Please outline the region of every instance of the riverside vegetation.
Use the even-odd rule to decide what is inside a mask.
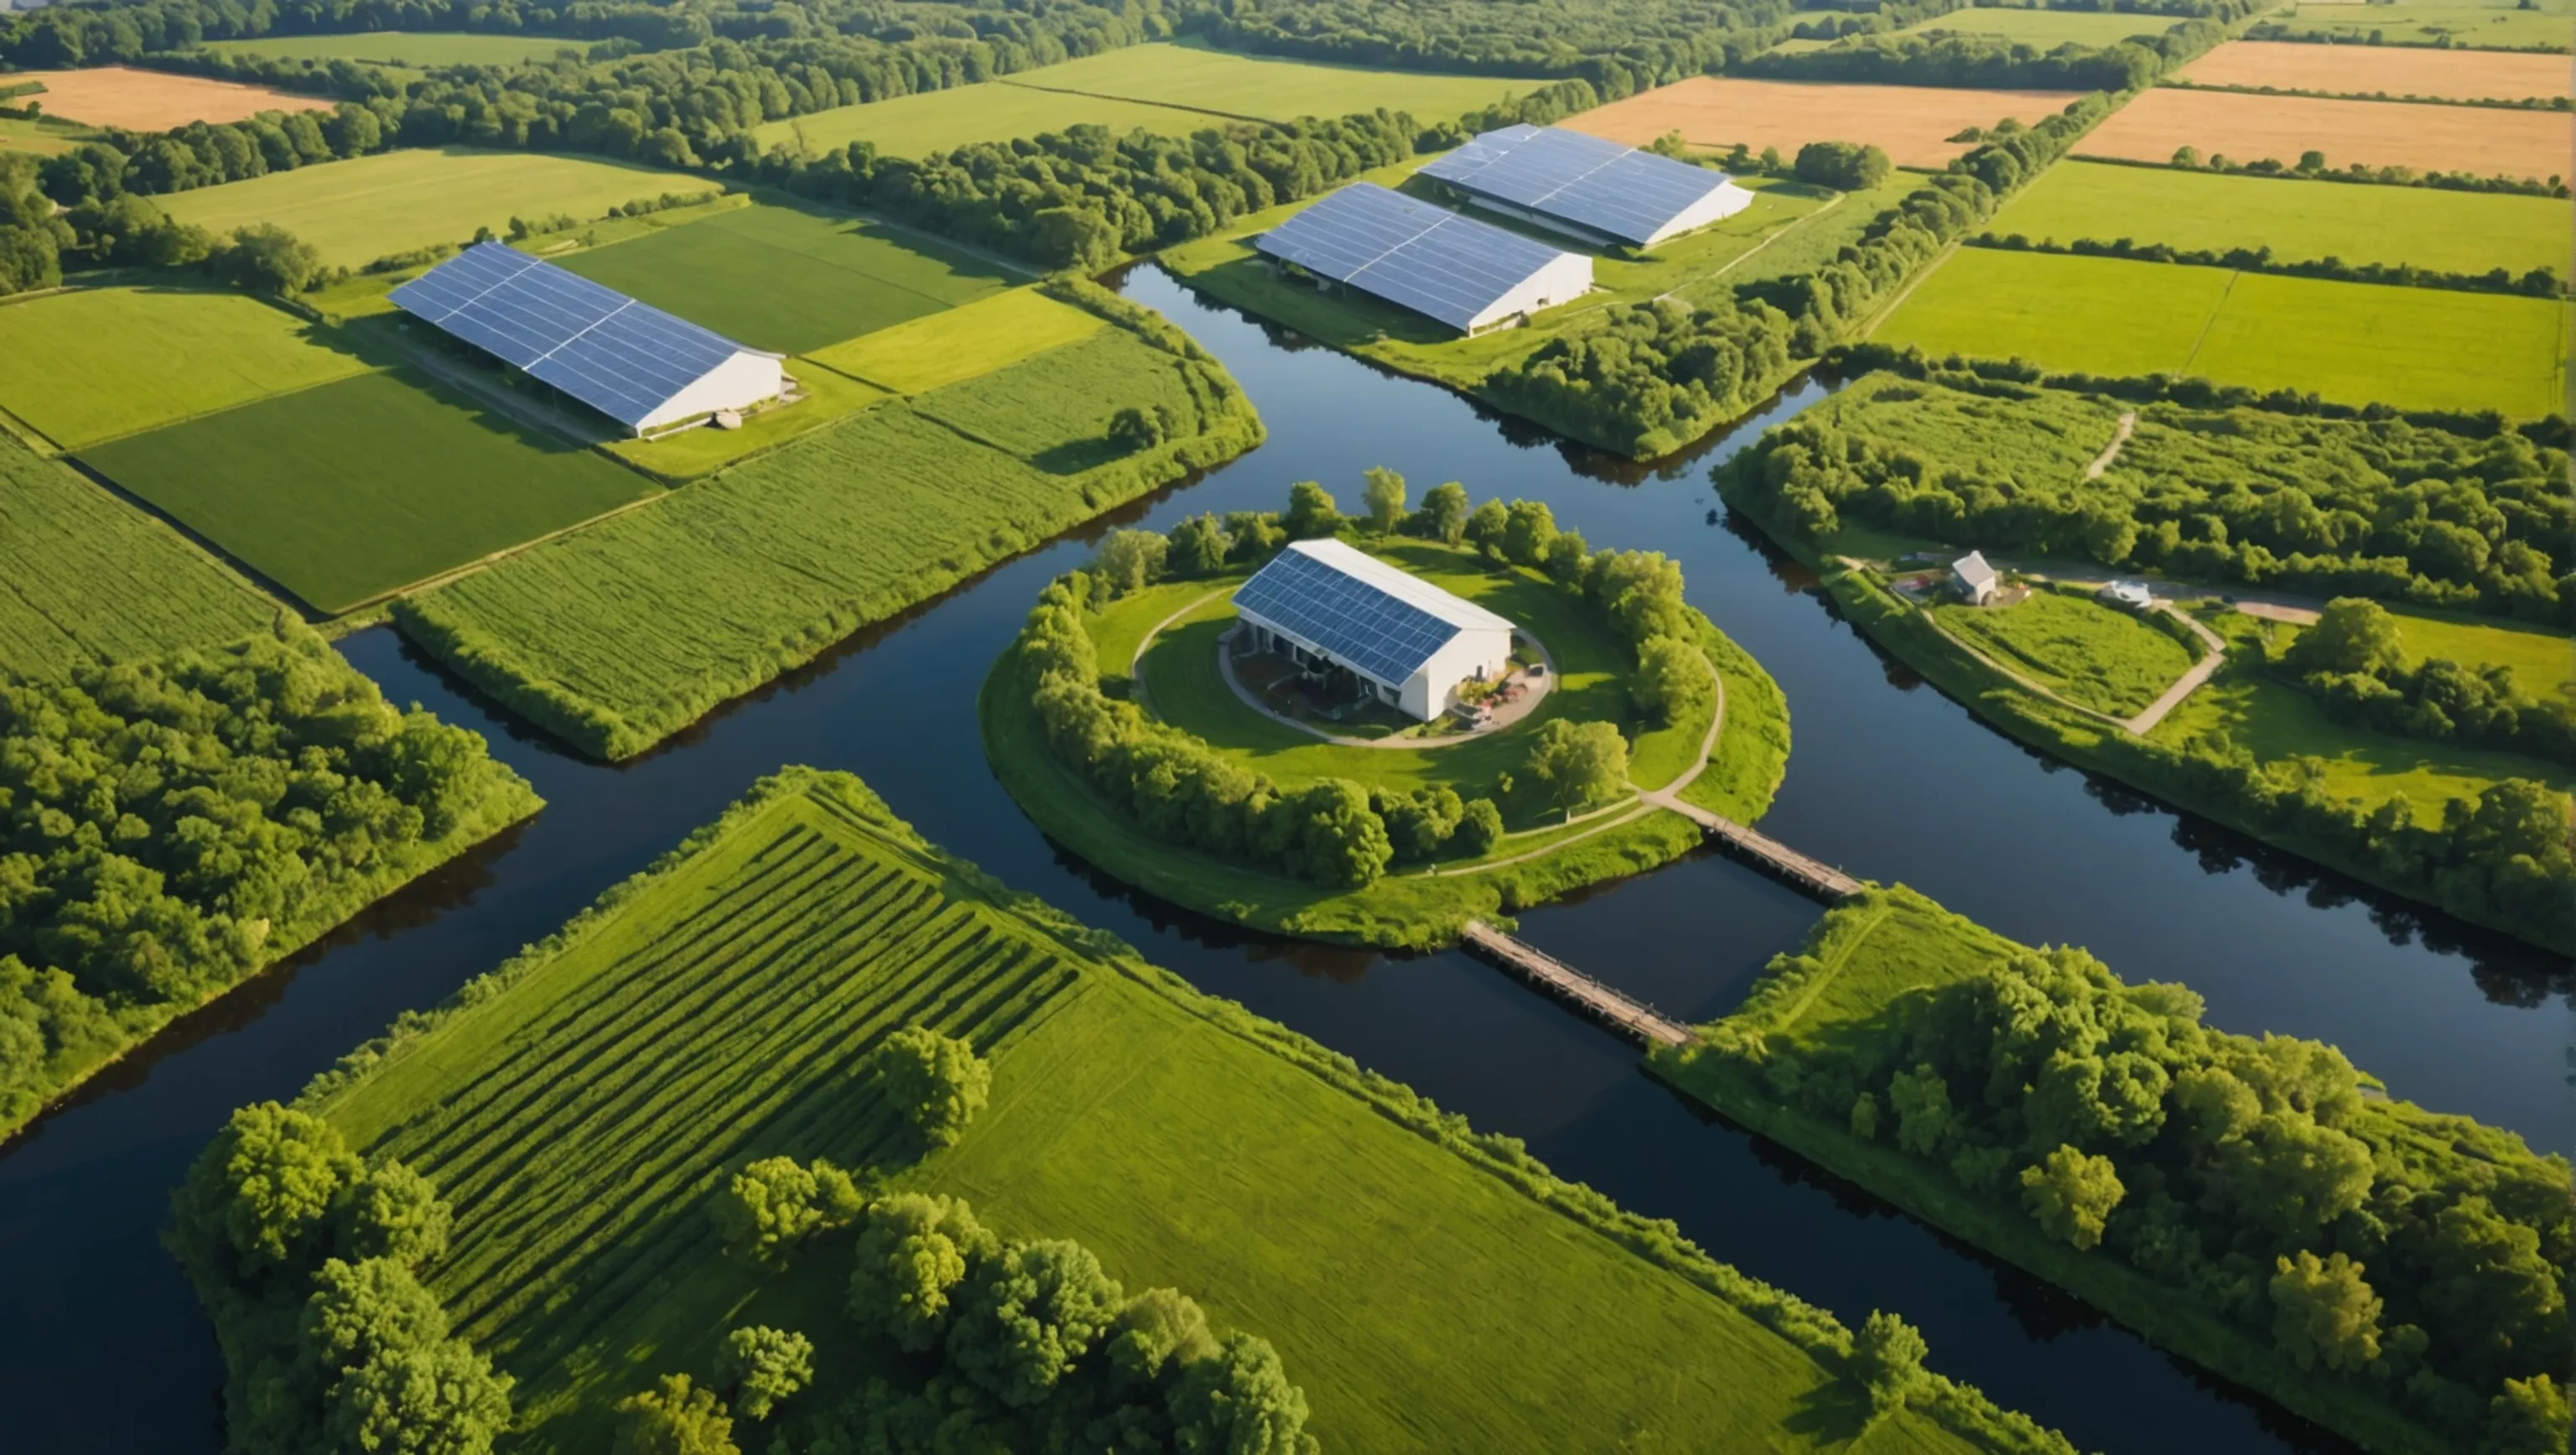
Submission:
[[[1656,1074],[1911,1212],[2066,1287],[2167,1348],[2272,1397],[2371,1450],[2541,1455],[2566,1449],[2567,1268],[2576,1249],[2565,1158],[2535,1155],[2517,1136],[2392,1099],[2329,1045],[2287,1037],[2229,1035],[2201,1024],[2202,999],[2182,985],[2125,982],[2082,949],[2017,946],[1903,888],[1873,889],[1832,909],[1800,952],[1776,959],[1742,1006],[1690,1046],[1655,1054]]]

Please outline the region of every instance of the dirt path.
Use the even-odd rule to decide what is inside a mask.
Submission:
[[[2148,707],[2122,724],[2133,735],[2145,737],[2177,706],[2207,681],[2225,661],[2226,645],[2224,640],[2192,616],[2166,602],[2158,601],[2153,608],[2180,621],[2198,637],[2207,649],[2199,660]]]
[[[2087,481],[2098,480],[2115,461],[2133,433],[2137,418],[2136,411],[2125,411],[2119,416],[2114,437],[2105,449],[2085,470],[2084,477]]]

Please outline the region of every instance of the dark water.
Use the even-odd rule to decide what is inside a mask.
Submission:
[[[643,761],[616,770],[582,762],[512,727],[379,630],[344,647],[393,696],[478,728],[551,802],[540,818],[174,1031],[0,1156],[0,1396],[11,1450],[209,1452],[219,1448],[217,1350],[155,1234],[170,1185],[226,1112],[247,1100],[287,1097],[341,1051],[542,935],[784,762],[856,770],[930,838],[1140,946],[1150,957],[1419,1089],[1644,1213],[1670,1218],[1716,1255],[1856,1321],[1877,1306],[1898,1310],[1927,1331],[1936,1365],[2100,1450],[2340,1449],[2277,1411],[2182,1368],[2037,1282],[1995,1265],[1680,1101],[1639,1075],[1630,1048],[1460,955],[1402,958],[1263,940],[1151,903],[1097,878],[1037,834],[986,774],[976,741],[972,696],[1038,588],[1088,551],[1073,540],[1007,566],[713,718]],[[1202,306],[1149,270],[1128,285],[1223,357],[1269,421],[1271,443],[1225,469],[1122,514],[1161,527],[1198,510],[1277,506],[1293,479],[1320,479],[1354,505],[1360,469],[1385,463],[1423,489],[1455,477],[1477,494],[1539,497],[1595,544],[1661,549],[1681,559],[1695,601],[1762,660],[1788,690],[1796,735],[1790,775],[1766,829],[1868,877],[1905,881],[2017,938],[2086,943],[2130,976],[2180,979],[2206,994],[2215,1024],[2334,1039],[2403,1095],[2568,1146],[2566,965],[2384,902],[2036,758],[1879,657],[1716,505],[1705,466],[1823,392],[1812,385],[1698,457],[1653,471],[1573,453],[1456,399]],[[1799,941],[1818,911],[1793,893],[1721,857],[1703,856],[1523,918],[1532,941],[1678,1014],[1722,1013],[1772,954]]]

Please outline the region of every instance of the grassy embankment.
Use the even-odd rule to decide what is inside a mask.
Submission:
[[[1755,1062],[1702,1042],[1649,1055],[1649,1072],[1746,1127],[1949,1233],[2063,1288],[2164,1348],[2253,1390],[2381,1455],[2434,1455],[2452,1447],[2392,1405],[2323,1369],[2303,1370],[2266,1338],[2100,1249],[2085,1252],[2046,1235],[2013,1197],[1973,1192],[1940,1165],[1899,1150],[1889,1132],[1864,1140],[1845,1118],[1822,1117],[1787,1100]],[[1722,1041],[1759,1046],[1755,1059],[1776,1067],[1894,1032],[1922,1013],[1927,993],[1976,974],[2022,948],[1902,886],[1870,889],[1830,910],[1797,955],[1777,958],[1738,1013],[1710,1028]],[[2364,1141],[2386,1169],[2434,1167],[2465,1158],[2497,1162],[2531,1157],[2519,1138],[2403,1102],[2368,1096],[2343,1129]]]
[[[886,618],[1113,506],[1248,449],[1262,438],[1257,415],[1222,367],[1153,315],[1094,288],[1081,291],[1086,306],[1117,326],[969,379],[873,409],[709,477],[659,503],[560,537],[395,606],[402,630],[519,713],[588,752],[613,759],[636,755],[718,705],[802,664],[864,625]],[[1122,456],[1105,439],[1110,414],[1125,405],[1168,408],[1180,424],[1171,440]]]
[[[459,1329],[519,1378],[520,1452],[601,1449],[613,1402],[669,1370],[704,1372],[728,1323],[792,1327],[815,1339],[817,1386],[777,1417],[787,1434],[873,1373],[910,1377],[841,1315],[848,1235],[819,1239],[779,1273],[723,1253],[706,1212],[711,1193],[745,1160],[778,1154],[861,1163],[886,1152],[892,1116],[849,1065],[888,1031],[916,1023],[970,1039],[994,1064],[993,1100],[958,1146],[896,1172],[896,1186],[962,1195],[1007,1236],[1077,1238],[1131,1288],[1168,1283],[1278,1347],[1328,1449],[1846,1449],[1858,1412],[1839,1376],[1842,1330],[1588,1191],[1558,1182],[1510,1142],[1478,1137],[1402,1088],[1142,962],[1124,946],[928,847],[853,778],[791,768],[545,943],[344,1061],[303,1097],[366,1150],[396,1155],[433,1180],[457,1210],[452,1251],[430,1274]],[[1874,1427],[1868,1447],[1953,1451],[2047,1448],[1975,1394],[1944,1381]]]
[[[1003,785],[1045,831],[1104,872],[1182,906],[1257,928],[1321,939],[1416,948],[1448,943],[1465,923],[1544,903],[1583,886],[1659,867],[1701,843],[1700,830],[1680,815],[1640,803],[1593,808],[1569,825],[1525,783],[1516,794],[1499,791],[1499,778],[1523,773],[1531,739],[1546,720],[1613,721],[1631,741],[1631,785],[1659,791],[1689,769],[1708,730],[1707,715],[1664,727],[1640,723],[1625,694],[1634,659],[1592,609],[1533,571],[1484,564],[1471,553],[1421,541],[1357,542],[1448,589],[1501,613],[1549,647],[1561,680],[1531,717],[1494,735],[1430,748],[1367,748],[1323,742],[1248,709],[1221,678],[1216,655],[1241,575],[1168,583],[1115,602],[1089,622],[1106,692],[1142,702],[1153,714],[1286,787],[1331,776],[1398,791],[1445,784],[1465,798],[1495,797],[1511,831],[1490,853],[1398,868],[1363,890],[1340,890],[1209,856],[1156,838],[1052,752],[1035,709],[1013,685],[1008,653],[989,675],[978,703],[987,755]],[[1784,696],[1758,663],[1701,617],[1701,645],[1725,683],[1726,715],[1711,762],[1681,791],[1684,800],[1747,823],[1762,816],[1785,771],[1790,734]],[[1177,612],[1143,655],[1141,682],[1129,670],[1140,643]]]

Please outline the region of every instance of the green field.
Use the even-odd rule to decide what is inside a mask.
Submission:
[[[279,609],[166,526],[56,462],[39,457],[0,432],[0,681],[61,678],[80,665],[119,662],[232,641],[266,628]]]
[[[34,118],[0,117],[0,151],[14,150],[46,155],[54,155],[70,151],[83,142],[97,138],[101,134],[87,125],[48,116]]]
[[[2565,305],[2554,300],[2324,281],[2112,259],[2025,253],[1970,247],[1956,251],[1876,330],[1876,341],[1943,354],[2024,358],[2058,370],[2122,376],[2163,371],[2260,388],[2311,390],[2331,401],[2420,409],[2499,410],[2514,418],[2535,418],[2563,410]]]
[[[569,536],[397,606],[404,631],[531,719],[599,756],[628,757],[849,635],[1171,478],[1240,453],[1260,439],[1257,418],[1222,370],[1162,353],[1122,330],[1036,356],[995,374],[869,411],[689,487],[665,502]],[[1063,413],[1019,422],[1021,437],[1067,448],[1105,435],[1108,414],[1121,403],[1174,401],[1184,423],[1172,442],[1078,475],[1049,475],[1042,465],[971,441],[928,416],[978,413],[980,398],[1051,397]]]
[[[1991,232],[2066,245],[2082,239],[2160,244],[2191,251],[2268,247],[2277,261],[2294,262],[2336,257],[2350,264],[2410,265],[2445,272],[2481,274],[2500,267],[2518,275],[2543,266],[2567,274],[2572,230],[2565,202],[2544,197],[2339,184],[2070,161],[2054,166],[2006,205],[1988,226]]]
[[[1015,275],[917,234],[807,206],[771,203],[726,211],[623,242],[552,257],[557,265],[756,348],[798,354],[971,301],[1007,287]]]
[[[1998,36],[2047,51],[2067,42],[2097,48],[2135,37],[2156,37],[2180,22],[2177,17],[2104,11],[2027,8],[1983,7],[1966,8],[1934,16],[1905,27],[1902,33],[1915,34],[1937,31],[1983,36]]]
[[[221,54],[254,55],[291,60],[325,61],[343,59],[416,69],[455,65],[505,66],[522,62],[550,60],[563,49],[586,55],[589,41],[542,36],[388,31],[372,31],[352,34],[289,36],[210,42],[203,49]]]
[[[1313,1404],[1313,1430],[1330,1450],[1426,1450],[1846,1449],[1842,1394],[1818,1359],[1750,1314],[1781,1299],[1687,1249],[1645,1256],[1608,1234],[1635,1224],[1595,1198],[1586,1213],[1543,1171],[1513,1171],[1486,1144],[1454,1130],[1426,1136],[1426,1106],[1301,1039],[1139,962],[1128,950],[930,850],[855,780],[793,768],[548,944],[505,967],[472,997],[306,1093],[353,1141],[424,1172],[456,1207],[456,1237],[432,1280],[461,1332],[519,1378],[519,1452],[602,1449],[610,1403],[664,1371],[705,1367],[726,1323],[759,1320],[814,1337],[818,1388],[780,1416],[786,1433],[873,1373],[910,1379],[840,1315],[847,1237],[817,1239],[782,1273],[723,1254],[705,1212],[710,1193],[744,1160],[781,1154],[859,1164],[889,1152],[891,1116],[849,1064],[888,1031],[913,1023],[970,1039],[994,1064],[993,1100],[957,1147],[900,1171],[896,1186],[961,1195],[1008,1236],[1076,1238],[1131,1288],[1172,1284],[1204,1303],[1216,1323],[1268,1337]],[[1921,1410],[1903,1409],[1871,1432],[1870,1450],[1975,1450]]]
[[[464,243],[482,226],[501,234],[514,214],[532,219],[559,214],[591,219],[629,201],[710,190],[708,179],[613,162],[533,152],[496,152],[452,147],[399,149],[156,198],[170,216],[221,234],[255,223],[275,223],[320,250],[325,264],[355,268],[382,257],[444,243]]]
[[[2192,665],[2195,655],[2182,642],[2126,611],[2077,596],[2040,588],[2014,606],[1981,608],[1949,603],[1932,609],[1933,620],[1954,636],[2072,702],[2116,717],[2129,717],[2148,707]]]
[[[2576,694],[2576,641],[2565,632],[2485,618],[2481,619],[2392,605],[2389,609],[2399,622],[2406,650],[2413,659],[2444,658],[2471,666],[2499,665],[2512,668],[2521,691],[2533,696]]]
[[[1097,316],[1051,298],[1033,288],[1022,286],[941,313],[899,324],[831,347],[814,350],[807,356],[832,370],[898,393],[921,393],[997,370],[1049,349],[1088,338],[1105,326]]]
[[[2377,31],[2390,43],[2426,45],[2446,39],[2453,45],[2480,48],[2568,50],[2576,11],[2567,0],[2397,0],[2391,4],[2295,3],[2286,13],[2263,18],[2286,26],[2291,34],[2339,34],[2365,37]]]
[[[997,142],[1062,130],[1075,125],[1100,125],[1120,135],[1139,129],[1160,135],[1183,136],[1224,123],[1203,113],[1108,98],[1086,97],[989,82],[821,111],[756,127],[753,137],[763,149],[785,147],[805,155],[821,155],[863,140],[888,157],[921,157],[980,142]]]
[[[27,363],[0,374],[0,408],[64,449],[76,449],[275,395],[363,373],[369,366],[324,331],[285,311],[236,292],[152,287],[80,289],[0,307],[0,357]]]
[[[116,441],[82,452],[83,463],[165,511],[319,611],[335,612],[654,494],[643,478],[588,451],[526,428],[404,369],[352,378]]]

